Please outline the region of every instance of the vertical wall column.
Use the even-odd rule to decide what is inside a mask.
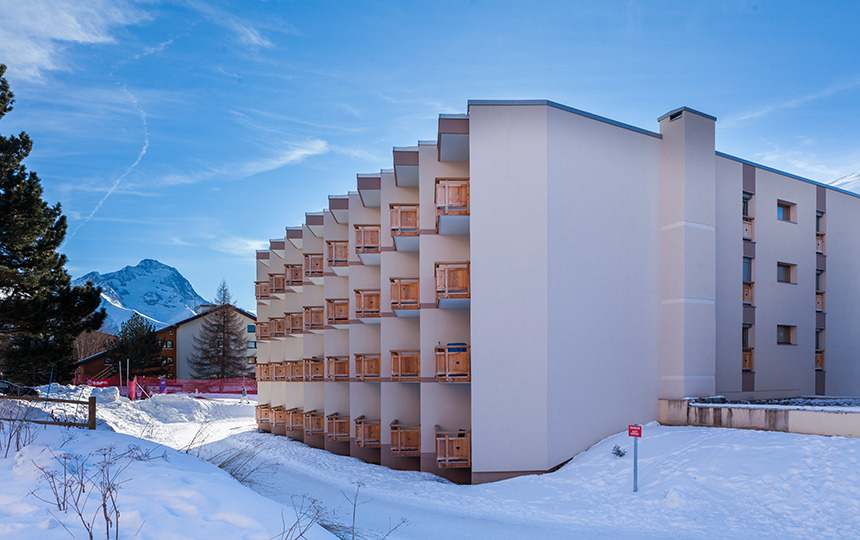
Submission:
[[[712,395],[715,391],[716,337],[716,246],[715,215],[716,211],[714,117],[682,107],[659,118],[660,131],[663,136],[661,155],[661,245],[660,368],[661,381],[660,396],[664,398]]]

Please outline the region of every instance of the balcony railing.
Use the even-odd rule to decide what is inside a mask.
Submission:
[[[285,317],[270,317],[269,324],[270,336],[274,338],[281,337],[286,337],[287,333],[286,328],[286,322]]]
[[[255,295],[257,300],[268,300],[270,297],[270,285],[268,281],[255,281]]]
[[[269,284],[270,294],[282,294],[286,292],[286,278],[285,274],[281,273],[274,273],[269,275]]]
[[[255,325],[255,335],[257,341],[262,341],[270,339],[270,326],[268,322],[257,322]]]
[[[379,448],[381,443],[380,420],[371,420],[367,419],[362,415],[354,420],[355,426],[355,443],[357,447],[364,448]]]
[[[469,206],[470,202],[469,187],[469,181],[466,179],[455,180],[449,179],[437,179],[435,196],[437,216],[452,215],[469,215]]]
[[[356,378],[359,381],[374,380],[379,380],[380,376],[380,354],[355,354],[355,364]]]
[[[287,376],[287,380],[293,382],[298,381],[302,381],[304,378],[304,360],[293,360],[285,362],[288,372]]]
[[[337,267],[348,266],[349,262],[348,241],[326,241],[327,247],[327,263],[329,267]]]
[[[816,349],[815,354],[815,369],[821,371],[825,370],[825,349]]]
[[[325,374],[325,365],[324,360],[315,358],[307,358],[303,360],[303,380],[308,381],[320,381],[324,380]]]
[[[322,412],[314,410],[303,413],[303,429],[305,435],[321,435],[325,434],[325,418]]]
[[[754,348],[750,347],[743,347],[742,350],[742,371],[754,371]]]
[[[272,380],[270,375],[271,371],[271,364],[257,364],[255,367],[255,377],[257,381],[267,381]]]
[[[744,217],[742,223],[742,231],[743,239],[751,241],[753,240],[754,231],[753,218],[749,217]]]
[[[390,278],[391,288],[391,310],[419,309],[419,278]]]
[[[817,233],[816,240],[816,252],[821,254],[825,254],[825,237],[823,233]]]
[[[336,412],[326,416],[326,422],[327,426],[326,431],[326,439],[330,441],[349,441],[349,416],[339,414]]]
[[[470,431],[462,429],[457,431],[443,431],[442,431],[439,425],[435,426],[436,450],[437,465],[441,468],[466,468],[471,467]]]
[[[289,374],[289,369],[286,363],[283,362],[279,363],[269,364],[272,370],[270,373],[272,380],[279,381],[287,381]]]
[[[418,216],[419,206],[416,204],[390,204],[390,227],[392,236],[419,236]]]
[[[291,265],[285,265],[285,284],[289,286],[298,286],[302,285],[304,277],[303,274],[303,265],[299,264],[295,264]]]
[[[743,281],[743,303],[747,305],[754,305],[754,286],[753,282]]]
[[[286,415],[286,419],[285,428],[289,431],[294,431],[303,430],[304,423],[303,422],[303,410],[300,408],[292,408],[285,411]]]
[[[399,382],[416,381],[420,381],[420,350],[391,350],[391,375],[392,381]]]
[[[255,406],[255,419],[258,424],[263,424],[261,423],[269,424],[269,412],[270,408],[271,408],[269,404],[259,404]]]
[[[380,296],[381,294],[379,289],[355,289],[355,316],[358,318],[376,318],[380,317]]]
[[[326,324],[330,325],[345,324],[349,324],[349,306],[348,299],[326,299]]]
[[[378,253],[381,251],[380,236],[380,225],[355,225],[355,250],[357,254],[366,253]]]
[[[345,356],[330,356],[326,358],[327,367],[325,380],[330,381],[349,381],[349,358]]]
[[[470,382],[470,346],[464,343],[450,343],[445,346],[440,346],[435,349],[436,355],[436,378],[437,382]]]
[[[323,254],[304,254],[304,265],[303,269],[304,277],[319,277],[323,276]]]
[[[286,334],[301,334],[303,331],[303,314],[299,312],[294,313],[285,313],[284,322],[285,330]]]
[[[448,263],[435,263],[436,296],[437,300],[448,299],[466,299],[470,298],[470,262],[450,262]]]
[[[816,311],[825,311],[825,291],[816,291]]]
[[[420,425],[411,425],[401,424],[396,419],[390,424],[391,444],[391,451],[392,455],[402,457],[420,456]]]
[[[322,330],[324,327],[324,308],[321,306],[309,306],[304,308],[303,314],[304,330]]]
[[[283,406],[277,406],[270,409],[270,422],[273,427],[285,427],[286,425],[287,413]]]

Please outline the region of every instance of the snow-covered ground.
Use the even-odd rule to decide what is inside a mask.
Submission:
[[[69,538],[46,504],[28,493],[45,488],[33,463],[51,463],[45,446],[82,455],[112,443],[121,449],[136,443],[168,457],[132,464],[119,496],[123,508],[120,538],[279,538],[282,508],[288,517],[295,500],[304,495],[318,500],[325,510],[321,518],[328,528],[340,534],[351,528],[353,507],[347,500],[358,492],[356,538],[381,538],[404,518],[408,521],[387,537],[391,539],[482,538],[503,539],[561,538],[704,539],[839,539],[860,537],[860,439],[712,428],[645,426],[640,444],[640,493],[632,493],[632,443],[625,433],[609,437],[552,474],[524,477],[478,486],[457,486],[426,473],[394,471],[307,447],[290,439],[254,431],[253,407],[234,398],[204,399],[169,395],[132,403],[110,389],[94,390],[99,400],[99,429],[95,432],[75,431],[74,441],[67,441],[59,428],[44,430],[38,442],[0,462],[4,486],[0,494],[0,538]],[[227,461],[252,491],[196,455],[220,464]],[[68,515],[64,522],[78,539],[87,537]],[[314,528],[311,538],[335,538],[321,528]],[[629,451],[622,459],[611,455],[614,444]],[[61,387],[62,395],[90,392]],[[173,450],[190,448],[188,453]]]

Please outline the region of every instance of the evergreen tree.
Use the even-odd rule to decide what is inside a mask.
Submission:
[[[250,370],[247,361],[247,346],[245,326],[232,301],[226,282],[222,280],[216,295],[216,306],[204,316],[200,333],[193,338],[194,350],[189,362],[193,377],[199,379],[221,379],[248,376]]]
[[[162,350],[162,344],[157,340],[156,327],[135,312],[128,320],[121,324],[121,328],[116,338],[107,342],[108,351],[107,356],[118,371],[124,372],[127,368],[129,379],[138,376],[148,376],[157,377],[165,375],[168,370],[163,368],[163,362],[160,354]]]
[[[70,380],[74,370],[73,339],[83,331],[99,329],[106,315],[103,309],[97,311],[100,300],[100,290],[89,284],[84,287],[70,287],[71,278],[65,269],[66,257],[57,252],[65,236],[67,225],[59,204],[50,207],[42,198],[43,193],[38,176],[33,172],[28,172],[22,162],[29,154],[33,144],[25,132],[0,138],[0,348],[4,377],[26,384],[46,383],[53,367],[55,381],[65,382]],[[0,63],[0,118],[13,109],[14,97],[4,76],[6,66]]]

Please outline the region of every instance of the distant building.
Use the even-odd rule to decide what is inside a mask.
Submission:
[[[192,379],[188,361],[194,350],[193,337],[199,333],[205,314],[215,306],[209,305],[200,305],[198,309],[198,314],[158,330],[156,334],[163,347],[161,353],[163,369],[159,369],[153,376],[165,375],[171,379]],[[87,379],[106,379],[116,374],[112,367],[108,365],[107,352],[104,351],[78,361],[76,369],[76,382],[85,383]],[[256,352],[255,327],[256,319],[254,315],[231,305],[229,309],[235,310],[242,319],[246,330],[248,345],[248,361],[251,366],[256,363]]]
[[[721,394],[734,399],[810,395],[860,395],[860,199],[857,195],[715,151],[715,117],[684,107],[660,116],[658,133],[546,101],[469,101],[468,114],[439,116],[437,140],[393,150],[393,169],[358,175],[356,192],[330,197],[327,210],[311,213],[257,255],[259,427],[321,448],[397,468],[420,469],[461,481],[479,482],[550,470],[608,435],[657,418],[658,399]]]

